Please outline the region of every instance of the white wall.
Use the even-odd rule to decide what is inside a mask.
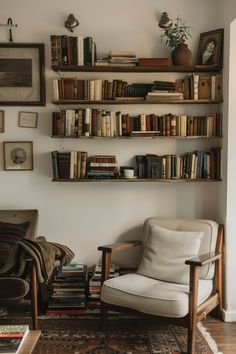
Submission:
[[[215,13],[215,0],[174,0],[112,0],[89,0],[85,1],[79,0],[42,0],[38,2],[30,0],[1,0],[0,23],[6,22],[9,16],[19,26],[12,31],[15,42],[45,42],[46,58],[46,80],[47,106],[32,108],[39,113],[38,129],[26,129],[17,127],[18,113],[21,109],[31,111],[31,107],[4,107],[6,118],[5,134],[0,134],[0,141],[33,140],[34,146],[34,171],[17,172],[11,171],[3,171],[2,151],[0,157],[0,205],[0,209],[23,208],[38,208],[40,213],[39,224],[39,234],[46,235],[49,240],[65,243],[74,250],[77,259],[88,264],[94,264],[98,259],[97,246],[127,237],[139,238],[141,234],[141,225],[146,217],[156,215],[196,217],[211,218],[217,220],[221,219],[219,204],[219,187],[221,183],[176,183],[170,184],[160,183],[126,184],[96,183],[51,183],[52,173],[50,151],[58,149],[69,149],[87,150],[89,154],[110,152],[117,154],[120,164],[130,163],[135,154],[155,153],[159,154],[180,152],[210,147],[210,142],[197,141],[193,142],[155,140],[151,141],[142,140],[136,141],[85,141],[61,140],[51,139],[51,112],[59,109],[51,104],[52,94],[51,79],[58,75],[50,70],[50,34],[69,34],[63,25],[68,14],[72,13],[80,20],[80,25],[75,33],[93,37],[97,45],[98,53],[106,53],[111,49],[130,49],[136,51],[137,56],[170,56],[170,51],[160,40],[160,31],[157,25],[157,19],[162,11],[167,11],[172,19],[179,15],[192,27],[192,37],[188,42],[195,61],[199,34],[218,27]],[[122,112],[141,113],[150,113],[154,111],[161,114],[169,112],[201,114],[212,111],[213,107],[193,106],[139,106],[121,106]],[[103,74],[102,78],[108,77],[113,78],[118,77],[129,80],[152,82],[158,76],[153,74],[144,75],[122,74]],[[8,41],[7,30],[0,26],[0,42]],[[83,78],[101,77],[101,74],[84,74],[78,74]]]
[[[236,196],[235,181],[236,162],[235,153],[236,146],[235,139],[236,124],[235,119],[236,111],[235,94],[236,86],[235,79],[236,71],[235,67],[236,53],[236,4],[234,0],[230,0],[226,2],[219,0],[220,26],[224,27],[225,31],[224,68],[224,93],[225,101],[223,107],[223,114],[224,118],[227,118],[224,125],[224,147],[223,160],[225,172],[227,170],[226,176],[219,195],[222,205],[221,210],[225,209],[226,247],[226,254],[225,261],[226,271],[225,288],[226,292],[225,301],[225,321],[236,321],[236,293],[235,270],[235,260],[236,238],[235,239],[236,228],[235,207],[236,203],[235,194]]]

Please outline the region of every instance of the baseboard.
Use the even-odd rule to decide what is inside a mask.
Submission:
[[[223,320],[226,322],[236,322],[236,311],[231,311],[223,310]]]

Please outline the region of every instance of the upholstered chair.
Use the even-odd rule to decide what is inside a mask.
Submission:
[[[222,259],[223,237],[223,226],[211,220],[161,217],[151,217],[144,222],[142,241],[133,241],[98,247],[103,252],[102,261],[102,287],[101,292],[103,325],[106,321],[107,308],[120,311],[133,311],[134,313],[177,323],[188,328],[188,353],[194,353],[196,330],[196,324],[215,308],[220,316],[222,312]],[[137,246],[143,246],[143,253],[141,261],[136,272],[109,279],[109,270],[112,253],[132,248]]]

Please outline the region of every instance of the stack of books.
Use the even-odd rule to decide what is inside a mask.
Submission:
[[[87,314],[100,314],[101,301],[100,297],[101,289],[101,274],[102,266],[99,262],[95,267],[91,277],[89,281],[89,290],[87,306]],[[112,263],[111,265],[110,263],[110,271],[109,278],[113,278],[114,277],[119,276],[119,266]]]
[[[136,55],[133,51],[119,50],[111,50],[109,53],[108,57],[108,61],[110,65],[115,66],[136,66],[138,59],[137,60]]]
[[[115,155],[95,155],[90,158],[87,175],[87,177],[92,178],[118,178],[119,176],[118,166],[117,159]]]
[[[82,151],[77,151],[63,152],[53,151],[51,152],[52,164],[53,174],[53,178],[58,179],[78,179],[85,178],[86,176],[87,153],[88,152]]]
[[[29,332],[29,326],[27,325],[1,325],[0,328],[0,353],[7,354],[7,353],[12,354],[18,354]]]
[[[86,310],[87,287],[88,281],[88,275],[87,266],[77,263],[71,263],[68,265],[63,267],[57,271],[54,277],[54,281],[52,283],[52,291],[49,302],[48,307],[47,314],[85,314]]]
[[[146,98],[148,100],[169,100],[173,99],[175,100],[184,99],[184,97],[183,92],[177,92],[176,88],[176,84],[175,82],[163,81],[154,81],[151,91],[147,93]]]

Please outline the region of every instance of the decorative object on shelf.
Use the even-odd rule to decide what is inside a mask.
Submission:
[[[167,29],[167,28],[171,27],[173,22],[172,21],[169,17],[167,13],[168,12],[163,12],[161,15],[160,22],[159,20],[158,26],[163,29]]]
[[[171,55],[172,60],[174,65],[191,65],[192,61],[192,54],[185,42],[191,35],[190,32],[190,27],[185,24],[182,19],[178,17],[176,20],[172,21],[169,19],[167,14],[163,13],[158,25],[162,30],[161,38],[165,40],[165,44],[173,49]],[[164,20],[162,19],[164,15]]]
[[[15,44],[9,43],[0,43],[0,105],[9,106],[17,106],[21,105],[28,106],[41,106],[45,105],[45,89],[44,66],[44,44],[24,43],[19,43]]]
[[[69,14],[65,22],[64,21],[64,26],[71,32],[73,32],[74,28],[77,28],[75,27],[79,26],[79,22],[75,17],[73,14]]]
[[[17,27],[17,24],[13,24],[12,21],[11,17],[10,19],[9,17],[6,24],[0,24],[0,27],[7,27],[9,31],[9,42],[13,42],[12,32],[12,28]]]
[[[201,33],[199,43],[197,57],[197,64],[202,65],[217,65],[222,66],[223,64],[223,45],[224,29],[218,29],[212,31]]]
[[[18,126],[20,127],[33,128],[37,128],[38,113],[36,112],[30,112],[20,111],[19,113],[19,117]]]
[[[5,130],[5,112],[4,110],[0,110],[0,133],[3,133]]]
[[[10,141],[6,142],[3,142],[4,154],[4,170],[12,170],[16,171],[29,170],[33,170],[33,145],[32,141]]]

